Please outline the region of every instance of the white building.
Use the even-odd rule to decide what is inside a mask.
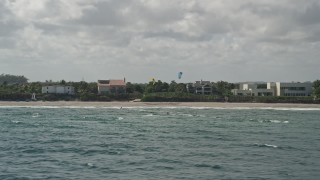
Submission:
[[[239,85],[239,89],[243,90],[256,89],[257,89],[258,83],[240,83]]]
[[[274,89],[258,88],[258,85],[263,85],[261,84],[267,85],[264,83],[240,83],[239,85],[239,89],[234,89],[230,91],[235,95],[244,96],[274,96],[275,92],[275,90]]]
[[[231,91],[233,95],[244,96],[252,96],[252,91],[250,90],[236,89],[232,89]]]
[[[73,95],[74,93],[74,87],[72,86],[64,86],[58,85],[55,85],[51,86],[43,86],[42,89],[42,93],[45,94],[68,94]]]
[[[311,96],[312,92],[312,83],[310,82],[306,82],[302,83],[298,82],[269,82],[271,83],[267,83],[267,88],[270,89],[274,89],[276,93],[274,94],[277,96]]]
[[[312,92],[312,83],[310,82],[298,83],[300,82],[293,82],[289,83],[283,82],[268,82],[266,88],[258,88],[258,85],[261,85],[261,83],[242,83],[239,85],[240,89],[233,89],[232,92],[234,95],[247,96],[311,96]]]

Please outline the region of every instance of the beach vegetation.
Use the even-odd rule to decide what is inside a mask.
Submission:
[[[51,80],[47,80],[44,82],[27,82],[27,78],[23,76],[6,75],[2,73],[0,80],[0,100],[13,101],[30,101],[33,93],[36,93],[36,99],[42,101],[111,101],[130,101],[136,99],[141,99],[142,101],[157,102],[246,102],[269,103],[320,103],[320,79],[313,82],[313,93],[314,97],[298,97],[258,96],[235,96],[231,94],[231,89],[236,88],[237,84],[230,83],[225,81],[211,82],[212,93],[207,95],[197,94],[187,92],[187,84],[183,83],[178,83],[174,80],[169,83],[158,80],[153,80],[145,84],[141,83],[140,84],[128,82],[126,84],[126,88],[119,91],[111,90],[110,93],[102,94],[98,94],[97,82],[87,82],[83,81],[77,82],[68,82],[64,80],[55,82]],[[75,95],[61,94],[42,94],[42,86],[58,85],[73,86],[75,89]]]
[[[313,82],[313,94],[316,99],[320,99],[320,80],[317,80]]]
[[[20,84],[24,84],[28,82],[28,79],[26,77],[17,75],[3,74],[1,74],[0,77],[0,85],[5,85]]]
[[[223,96],[224,97],[228,97],[232,95],[232,94],[231,90],[235,88],[235,85],[233,83],[229,83],[225,81],[219,81],[215,83],[213,83],[213,85],[214,89],[217,95]]]

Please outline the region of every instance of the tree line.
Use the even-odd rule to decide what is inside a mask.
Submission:
[[[56,82],[49,80],[42,82],[28,82],[27,78],[23,76],[19,76],[4,74],[0,75],[0,100],[31,100],[31,93],[36,93],[37,100],[69,100],[92,101],[103,101],[122,100],[124,101],[136,99],[141,99],[145,101],[215,101],[219,102],[228,100],[230,102],[274,102],[285,101],[290,102],[294,99],[298,99],[298,97],[280,99],[276,97],[241,97],[232,95],[231,90],[238,88],[238,84],[230,83],[225,81],[211,82],[212,92],[210,95],[202,95],[190,93],[187,90],[187,83],[178,83],[172,80],[170,83],[159,81],[151,81],[147,83],[136,83],[126,82],[126,93],[120,93],[98,94],[97,82],[87,82],[83,81],[77,82],[67,82],[63,80]],[[50,94],[42,94],[42,86],[49,86],[51,85],[58,85],[73,86],[75,89],[75,95]],[[303,97],[299,97],[299,102],[308,102],[313,98],[313,100],[320,99],[320,79],[313,82],[313,97]]]

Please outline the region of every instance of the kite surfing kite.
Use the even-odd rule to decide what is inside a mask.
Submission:
[[[183,72],[178,72],[178,79],[182,79],[181,78],[183,74]]]
[[[155,78],[151,77],[153,78],[150,78],[150,80],[153,84],[154,85],[156,81]]]

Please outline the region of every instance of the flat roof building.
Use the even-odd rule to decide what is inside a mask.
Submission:
[[[267,88],[270,89],[274,89],[276,93],[274,94],[277,96],[311,96],[312,92],[312,83],[310,82],[302,82],[304,83],[296,82],[271,82],[267,84]]]
[[[262,88],[258,88],[259,85],[265,85],[266,88],[266,85],[268,84],[259,82],[260,83],[240,83],[239,85],[239,89],[232,89],[231,91],[234,95],[245,96],[274,96],[275,92],[274,89]]]
[[[51,86],[42,86],[42,93],[45,94],[68,94],[72,95],[75,94],[74,87],[72,86],[67,86],[57,85],[53,85]]]
[[[298,82],[269,82],[263,85],[263,86],[267,88],[257,88],[263,83],[243,83],[239,84],[239,89],[233,89],[232,92],[235,95],[250,96],[248,95],[255,96],[311,96],[312,92],[312,83],[310,82],[306,82],[302,83]]]

